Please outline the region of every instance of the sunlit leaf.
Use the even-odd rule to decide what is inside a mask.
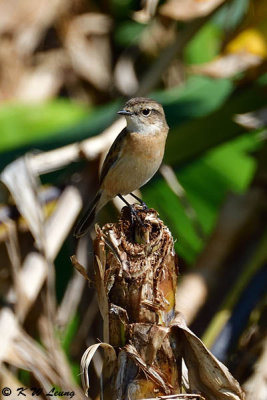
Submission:
[[[179,125],[185,120],[206,115],[217,109],[226,99],[230,94],[233,88],[231,81],[226,79],[216,80],[199,76],[191,76],[183,86],[159,92],[152,93],[152,96],[164,105],[168,122],[171,127],[174,126]]]
[[[225,0],[211,0],[207,1],[189,0],[168,0],[160,9],[160,13],[163,15],[176,20],[180,20],[185,21],[204,16],[210,13]]]
[[[210,234],[216,221],[217,214],[226,196],[230,191],[243,192],[248,186],[255,170],[256,165],[254,160],[248,153],[255,150],[261,145],[256,134],[248,134],[237,139],[220,146],[210,151],[204,156],[177,170],[177,177],[184,188],[190,202],[196,211],[198,219],[206,233]],[[203,247],[204,243],[198,236],[180,201],[171,191],[167,185],[161,178],[146,186],[143,190],[145,200],[149,206],[156,208],[159,212],[161,217],[170,228],[174,236],[177,240],[176,247],[178,254],[188,262],[193,262]]]
[[[0,109],[0,122],[1,128],[0,147],[0,151],[20,146],[31,142],[35,142],[41,138],[53,138],[55,131],[68,127],[72,124],[76,123],[85,117],[87,113],[86,108],[77,105],[68,101],[59,100],[55,100],[44,104],[31,105],[13,104],[2,105]]]
[[[223,33],[222,29],[212,22],[208,22],[210,23],[205,24],[203,28],[197,33],[187,46],[185,50],[185,61],[190,64],[195,64],[207,62],[212,60],[216,56],[217,56],[220,50]]]

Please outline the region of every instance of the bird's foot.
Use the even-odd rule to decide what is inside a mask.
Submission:
[[[118,194],[118,197],[127,205],[130,210],[131,214],[131,222],[133,226],[136,222],[143,227],[145,226],[144,222],[141,219],[138,214],[138,213],[133,205],[127,202],[122,195]],[[141,199],[137,198],[138,197],[134,195],[132,196],[138,199],[138,201],[142,201]],[[146,208],[147,210],[147,206],[145,204]]]
[[[138,213],[135,208],[131,205],[130,204],[131,217],[131,221],[132,225],[135,225],[136,222],[143,227],[145,227],[145,225],[141,218],[139,217]]]
[[[148,210],[148,207],[144,201],[134,194],[132,193],[129,194],[139,202],[143,209],[144,210]]]

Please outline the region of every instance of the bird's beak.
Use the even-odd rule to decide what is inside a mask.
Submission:
[[[134,115],[133,114],[133,112],[128,111],[124,110],[121,110],[116,113],[118,114],[128,116]]]

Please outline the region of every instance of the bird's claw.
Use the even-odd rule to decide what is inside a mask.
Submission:
[[[146,211],[149,209],[145,202],[142,201],[140,204],[145,212]]]
[[[131,214],[131,222],[133,226],[135,223],[136,222],[143,227],[145,227],[145,224],[144,223],[139,216],[137,212],[133,207],[134,206],[130,206]]]

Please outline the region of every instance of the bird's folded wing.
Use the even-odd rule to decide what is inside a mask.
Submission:
[[[127,133],[128,133],[127,128],[124,128],[117,137],[113,143],[107,154],[102,167],[100,177],[100,187],[108,172],[114,165],[118,159],[123,148],[123,142]]]

